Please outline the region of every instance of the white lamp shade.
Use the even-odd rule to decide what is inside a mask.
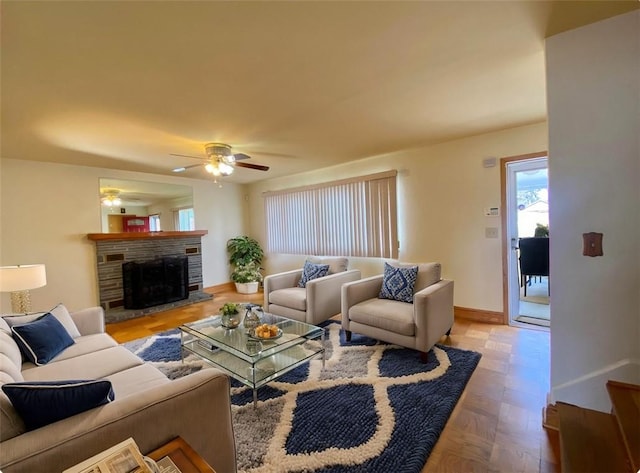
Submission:
[[[44,264],[36,264],[32,265],[6,266],[0,268],[0,292],[9,292],[29,290],[41,287],[46,285],[46,273]]]

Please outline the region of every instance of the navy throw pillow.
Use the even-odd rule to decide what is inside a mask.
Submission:
[[[330,265],[328,264],[315,264],[308,261],[305,261],[301,278],[298,283],[298,287],[306,287],[307,282],[314,279],[326,276],[328,273]]]
[[[114,400],[115,397],[110,380],[66,380],[64,381],[7,383],[2,385],[2,389],[24,422],[27,429],[32,430],[105,404]]]
[[[13,336],[21,351],[26,358],[37,365],[43,365],[47,363],[65,349],[74,344],[74,341],[67,331],[54,315],[48,313],[34,321],[27,323],[13,325],[11,328]]]
[[[379,298],[395,300],[409,303],[413,303],[414,286],[417,278],[418,266],[407,267],[403,268],[399,267],[394,267],[385,262],[382,286],[379,294]]]

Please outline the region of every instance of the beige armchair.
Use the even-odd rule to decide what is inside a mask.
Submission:
[[[306,283],[306,287],[298,287],[298,283],[302,277],[303,269],[298,269],[267,276],[264,279],[264,310],[270,313],[316,325],[340,313],[341,288],[342,284],[360,279],[361,275],[360,270],[348,270],[348,258],[313,257],[306,260],[316,264],[329,264],[329,273],[325,276],[310,280]]]
[[[345,331],[348,342],[353,332],[379,340],[420,351],[422,360],[426,361],[426,354],[443,335],[449,335],[454,321],[453,308],[453,297],[454,281],[441,279],[441,265],[437,263],[411,264],[395,263],[391,266],[400,267],[418,266],[418,272],[413,291],[413,304],[396,300],[379,298],[383,282],[383,274],[348,283],[342,286],[342,327]]]

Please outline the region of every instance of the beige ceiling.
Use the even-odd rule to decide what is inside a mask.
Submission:
[[[195,159],[172,157],[170,153],[204,156],[204,143],[218,140],[252,156],[251,162],[272,166],[268,173],[238,168],[230,180],[247,182],[299,172],[455,138],[542,121],[546,119],[544,53],[544,37],[638,8],[638,1],[422,2],[320,2],[108,1],[32,2],[2,1],[2,45],[1,68],[2,116],[1,157],[65,163],[166,174],[174,167],[197,164]],[[209,178],[200,167],[188,171],[185,176]]]

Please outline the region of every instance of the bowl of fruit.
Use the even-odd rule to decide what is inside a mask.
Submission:
[[[261,324],[254,329],[250,331],[249,336],[256,339],[263,340],[272,340],[282,337],[283,331],[275,325],[265,324]]]

